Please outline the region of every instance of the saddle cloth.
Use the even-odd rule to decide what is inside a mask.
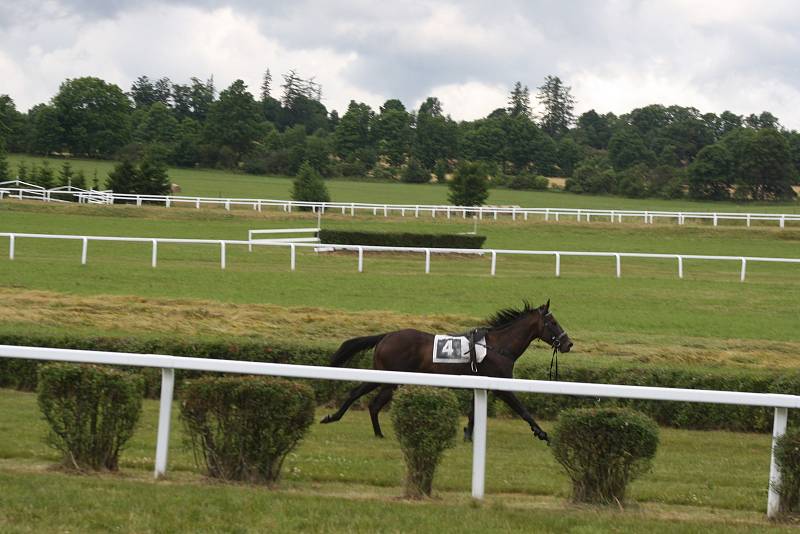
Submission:
[[[469,341],[467,337],[463,336],[439,335],[435,335],[433,346],[433,363],[469,363]],[[476,349],[476,358],[478,363],[482,362],[486,356],[487,350],[485,346],[485,337],[476,340],[475,351]]]

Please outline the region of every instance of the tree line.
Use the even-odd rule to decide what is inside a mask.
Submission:
[[[268,69],[255,96],[240,79],[218,92],[212,79],[191,78],[188,84],[173,83],[170,79],[139,77],[127,91],[96,77],[66,79],[50,102],[39,104],[22,114],[8,95],[0,95],[0,145],[10,152],[97,158],[115,158],[149,168],[158,165],[236,169],[255,174],[297,175],[301,167],[325,177],[339,176],[424,183],[451,179],[459,165],[470,164],[468,174],[487,176],[493,185],[524,189],[548,188],[546,177],[566,177],[565,188],[576,193],[673,198],[687,196],[698,199],[785,200],[796,197],[792,188],[800,175],[800,133],[783,128],[776,117],[767,111],[754,115],[703,113],[693,107],[649,105],[619,116],[590,110],[576,117],[571,89],[557,76],[547,76],[534,94],[540,113],[533,113],[530,89],[518,81],[509,92],[507,107],[498,108],[485,117],[472,121],[453,121],[435,95],[425,99],[417,109],[409,110],[399,99],[389,99],[377,109],[352,100],[342,115],[322,104],[322,86],[292,70],[282,75],[282,83],[276,88]],[[0,177],[15,174],[0,157]]]

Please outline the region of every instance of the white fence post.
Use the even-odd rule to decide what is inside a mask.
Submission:
[[[10,235],[9,248],[9,258],[10,260],[14,260],[15,254],[15,237],[12,233],[12,235]]]
[[[718,215],[717,213],[713,213],[713,226],[718,226]]]
[[[363,247],[359,245],[358,250],[358,271],[359,273],[363,272]]]
[[[682,256],[677,256],[678,262],[678,273],[679,279],[683,279],[683,260]]]
[[[171,413],[174,385],[174,369],[168,368],[162,368],[162,377],[157,438],[155,469],[154,477],[157,479],[164,476],[166,472],[171,417]]]
[[[425,273],[429,275],[430,269],[430,249],[425,249]]]
[[[491,253],[491,276],[495,276],[496,272],[496,251],[492,250]]]
[[[779,223],[779,227],[782,228],[784,228],[785,224],[785,219],[784,215],[781,215]]]
[[[560,277],[560,255],[559,253],[555,253],[555,275],[556,277]]]
[[[157,265],[157,256],[158,242],[155,238],[152,241],[152,252],[151,265],[154,269]]]
[[[220,250],[221,258],[220,256],[221,268],[223,271],[226,267],[226,244],[223,240],[220,243]]]
[[[786,430],[788,417],[788,408],[775,407],[773,426],[769,484],[768,492],[767,515],[770,519],[777,516],[779,511],[779,495],[777,490],[781,480],[781,474],[775,460],[775,447],[777,439],[784,435]]]
[[[290,246],[290,269],[291,271],[295,271],[296,263],[296,247],[293,243]]]
[[[169,196],[168,195],[165,199],[165,207],[167,208],[171,207],[171,200]]]
[[[86,266],[87,260],[88,238],[84,237],[82,240],[82,247],[81,264]]]
[[[473,441],[472,495],[473,499],[483,499],[484,495],[485,475],[486,444],[487,440],[487,390],[483,389],[474,389],[474,414]]]
[[[743,282],[745,281],[746,273],[746,258],[742,257],[741,260],[741,266],[740,281]]]
[[[621,277],[621,259],[620,254],[615,254],[616,262],[616,277],[619,278]]]

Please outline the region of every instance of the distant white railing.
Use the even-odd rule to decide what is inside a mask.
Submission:
[[[321,228],[293,228],[291,229],[260,229],[248,231],[248,250],[252,251],[252,244],[287,243],[320,243],[319,234]],[[286,237],[285,234],[307,234],[310,233],[314,234],[313,236],[303,237]],[[271,236],[266,238],[254,238],[254,236],[265,235]]]
[[[212,372],[277,376],[296,378],[420,385],[425,386],[474,389],[474,407],[472,498],[480,499],[484,498],[487,425],[487,390],[597,397],[708,403],[774,408],[773,435],[767,505],[768,517],[774,517],[778,514],[779,497],[777,490],[782,476],[775,462],[774,449],[775,441],[787,431],[788,409],[800,408],[800,397],[792,395],[599,384],[497,378],[468,375],[452,375],[400,372],[209,359],[146,354],[121,353],[0,345],[0,357],[53,361],[161,368],[162,377],[154,475],[159,478],[166,474],[175,374],[175,369]]]
[[[754,221],[776,222],[781,229],[788,223],[800,223],[800,213],[758,213],[601,209],[567,208],[527,208],[516,206],[483,206],[477,207],[421,204],[389,204],[342,202],[307,202],[287,200],[242,198],[230,198],[123,194],[101,191],[88,191],[81,193],[75,192],[73,200],[84,203],[92,199],[102,199],[104,203],[131,203],[136,205],[153,204],[169,207],[178,206],[190,206],[198,209],[204,206],[221,206],[228,210],[236,206],[250,207],[259,212],[266,208],[276,208],[288,213],[302,207],[318,213],[338,213],[342,215],[371,214],[377,216],[412,216],[428,215],[432,217],[459,218],[475,217],[479,219],[496,219],[500,216],[526,220],[533,216],[548,221],[559,221],[565,218],[579,222],[604,221],[613,223],[632,222],[652,224],[658,219],[674,221],[683,226],[687,220],[710,221],[715,226],[724,221],[744,221],[749,228]],[[50,200],[41,190],[31,190],[16,188],[3,188],[0,183],[0,199],[7,198]]]
[[[399,247],[364,245],[321,244],[302,242],[289,242],[276,239],[253,240],[251,235],[245,240],[194,239],[94,236],[21,233],[0,232],[0,237],[9,237],[9,260],[16,259],[16,242],[20,239],[52,239],[82,241],[81,264],[85,265],[88,260],[88,244],[92,241],[147,243],[152,245],[151,264],[153,268],[157,266],[158,245],[167,243],[176,244],[215,245],[220,247],[220,268],[226,269],[227,246],[246,245],[250,251],[253,245],[285,247],[290,248],[290,271],[296,271],[296,255],[298,247],[309,247],[319,251],[349,251],[356,252],[358,257],[357,268],[358,272],[364,272],[364,256],[366,251],[379,252],[408,253],[424,254],[425,262],[424,273],[430,273],[431,259],[432,254],[446,255],[450,254],[465,255],[490,256],[490,275],[496,276],[497,256],[552,256],[555,261],[555,277],[561,276],[561,257],[605,257],[614,259],[616,278],[622,277],[621,258],[660,259],[677,260],[677,273],[679,278],[684,278],[684,260],[732,261],[740,263],[740,281],[745,282],[748,263],[756,262],[794,264],[800,264],[800,258],[761,257],[753,256],[735,256],[652,253],[528,250],[500,249],[467,249],[420,247]],[[310,229],[290,229],[290,231],[310,231]]]

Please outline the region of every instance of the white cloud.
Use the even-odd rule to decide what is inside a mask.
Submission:
[[[326,107],[344,112],[350,99],[366,102],[376,109],[388,98],[398,98],[413,107],[429,95],[438,96],[454,119],[474,119],[506,104],[509,89],[517,79],[534,91],[547,74],[554,74],[573,87],[579,113],[592,108],[620,113],[651,103],[691,105],[705,111],[731,110],[742,115],[770,109],[787,126],[800,128],[800,108],[796,105],[800,78],[800,12],[791,0],[760,2],[754,0],[662,1],[616,0],[602,3],[589,0],[555,3],[544,0],[499,0],[489,3],[466,0],[420,0],[398,3],[370,2],[365,0],[270,2],[252,0],[206,1],[167,0],[94,2],[90,0],[20,0],[0,4],[0,93],[10,93],[22,110],[53,97],[64,78],[95,75],[128,89],[137,76],[167,77],[184,84],[192,76],[205,78],[213,74],[219,90],[240,77],[257,94],[263,70],[270,67],[277,94],[281,74],[292,68],[322,83]]]
[[[445,114],[449,114],[456,120],[472,120],[484,117],[496,109],[507,106],[508,89],[501,85],[489,85],[479,82],[473,81],[462,84],[448,84],[432,88],[431,95],[437,96],[441,102]],[[414,107],[418,108],[424,99],[415,102]]]

